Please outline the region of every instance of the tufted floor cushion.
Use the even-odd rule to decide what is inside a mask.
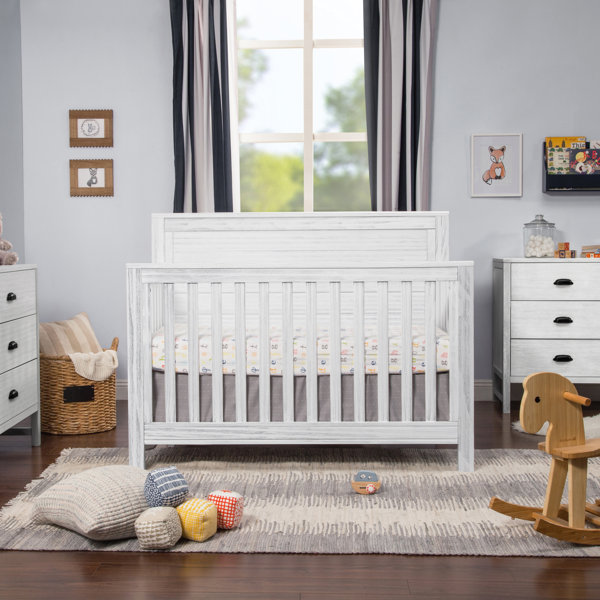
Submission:
[[[175,545],[182,535],[182,528],[179,516],[175,508],[164,506],[148,508],[135,520],[135,530],[142,549],[168,549]]]
[[[141,468],[119,465],[93,468],[71,476],[56,484],[38,496],[34,502],[37,523],[48,523],[58,525],[74,531],[92,539],[101,541],[136,537],[134,522],[147,507],[144,492],[144,484],[147,472]]]
[[[217,531],[217,510],[215,504],[206,500],[192,498],[181,504],[176,509],[180,518],[184,537],[191,540],[201,542],[210,538]]]

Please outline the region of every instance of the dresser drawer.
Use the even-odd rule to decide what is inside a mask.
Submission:
[[[7,321],[36,313],[35,269],[21,271],[7,272],[0,273],[0,321]]]
[[[556,372],[567,377],[600,377],[600,340],[535,340],[512,339],[511,344],[511,375],[521,377],[537,372],[546,371]],[[554,360],[557,357],[571,357],[569,361],[565,362]]]
[[[537,262],[529,264],[525,263],[512,264],[511,277],[512,300],[596,300],[600,298],[600,264],[593,262],[587,263],[569,263],[566,258],[563,263],[555,262],[543,263]]]
[[[37,411],[38,395],[38,360],[34,360],[0,375],[0,424],[12,418],[29,409],[33,408]]]
[[[37,315],[32,315],[0,324],[0,373],[5,372],[19,365],[32,360],[38,357],[37,324]]]
[[[511,305],[511,338],[578,339],[600,339],[600,301],[513,301]]]

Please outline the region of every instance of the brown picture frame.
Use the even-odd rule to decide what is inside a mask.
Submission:
[[[114,196],[114,171],[112,159],[86,159],[84,160],[70,160],[70,196]],[[87,185],[81,185],[80,174],[80,170],[89,170],[89,178],[86,183]],[[99,186],[97,181],[102,181],[102,176],[104,180],[104,185]],[[102,170],[101,176],[98,175],[98,170]],[[83,178],[87,177],[86,173]]]
[[[113,137],[113,110],[69,110],[69,134],[71,147],[112,147],[114,142]]]

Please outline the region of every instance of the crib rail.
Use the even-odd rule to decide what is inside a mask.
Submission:
[[[472,471],[473,415],[472,262],[423,262],[395,267],[260,269],[211,269],[180,265],[131,265],[127,266],[130,454],[132,464],[143,464],[144,443],[395,443],[457,443],[459,447],[459,468]],[[200,422],[198,343],[188,344],[188,421],[177,422],[175,325],[184,319],[188,340],[198,340],[201,317],[209,319],[212,348],[212,422]],[[425,331],[426,360],[425,379],[425,421],[413,421],[412,330],[416,314]],[[449,420],[437,421],[436,358],[436,328],[442,325],[448,332],[450,343]],[[160,325],[165,337],[165,422],[153,420],[151,336]],[[401,421],[390,422],[388,345],[391,323],[401,328],[401,368],[402,376]],[[377,421],[365,421],[365,348],[363,342],[367,323],[376,330],[378,342],[377,367]],[[280,326],[282,347],[281,371],[283,394],[283,420],[277,423],[271,419],[270,328],[275,314]],[[258,335],[259,423],[248,422],[245,335],[251,323]],[[296,422],[294,410],[294,327],[301,323],[306,341],[306,422]],[[354,338],[353,421],[342,419],[342,325],[352,327]],[[235,422],[224,422],[223,333],[230,327],[236,338],[235,367]],[[319,421],[317,334],[324,323],[329,333],[329,381],[330,413],[327,422]]]

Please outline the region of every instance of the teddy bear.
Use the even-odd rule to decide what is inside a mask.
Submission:
[[[9,241],[1,239],[2,233],[2,216],[0,213],[0,265],[12,265],[18,263],[18,256],[15,252],[11,251],[12,245]]]

